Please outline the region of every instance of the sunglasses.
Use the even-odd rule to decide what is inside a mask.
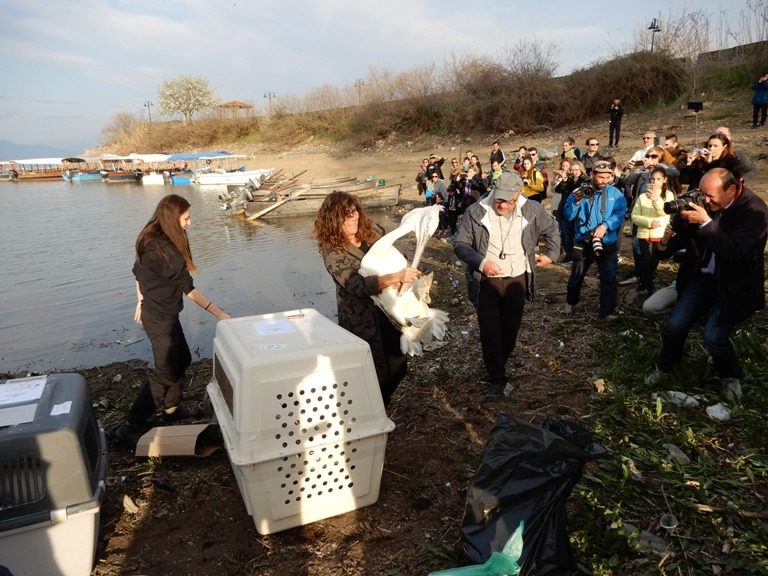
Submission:
[[[590,145],[588,146],[597,146],[600,144],[597,142],[593,142],[588,144]]]
[[[649,140],[653,139],[653,137],[645,136],[642,138],[645,140]]]
[[[658,154],[649,154],[644,156],[646,157],[644,158],[657,159],[660,157]]]

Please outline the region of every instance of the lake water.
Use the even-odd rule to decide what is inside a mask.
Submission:
[[[17,373],[24,370],[41,372],[95,366],[135,358],[151,361],[151,349],[141,327],[132,320],[136,302],[132,271],[135,238],[151,216],[158,201],[169,192],[177,193],[190,200],[192,225],[188,231],[192,253],[199,270],[193,277],[196,286],[232,316],[246,316],[310,307],[336,319],[335,290],[311,237],[312,218],[277,220],[249,224],[222,211],[215,192],[192,187],[155,187],[130,184],[68,183],[63,181],[40,183],[0,183],[0,201],[3,205],[0,238],[2,266],[0,277],[0,372]],[[211,356],[216,319],[186,298],[181,319],[194,359]],[[382,212],[376,219],[390,217]]]

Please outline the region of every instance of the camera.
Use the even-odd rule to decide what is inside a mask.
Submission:
[[[591,245],[593,252],[595,256],[600,256],[604,249],[603,243],[601,238],[593,237],[591,239]]]
[[[582,198],[591,198],[595,195],[596,191],[594,184],[590,181],[583,183],[577,190],[580,192]]]
[[[700,206],[706,209],[707,208],[705,195],[700,189],[689,190],[675,199],[665,202],[663,205],[663,209],[666,214],[676,214],[687,207],[688,203]]]

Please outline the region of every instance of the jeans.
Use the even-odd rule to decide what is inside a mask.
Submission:
[[[620,131],[621,125],[621,121],[616,122],[609,122],[609,146],[619,145]]]
[[[558,221],[564,253],[566,258],[573,259],[574,257],[574,238],[575,234],[574,229],[574,223],[563,218],[559,218]]]
[[[584,278],[593,261],[597,263],[600,280],[599,309],[598,315],[602,318],[612,314],[615,310],[617,303],[617,284],[618,252],[615,245],[605,245],[604,250],[599,256],[595,256],[589,244],[583,247],[583,258],[576,258],[571,267],[571,274],[568,280],[566,302],[571,305],[577,305],[580,299],[580,293]]]
[[[480,282],[477,312],[483,358],[491,385],[506,383],[506,362],[514,350],[525,304],[526,274],[515,277],[507,278],[493,278],[483,277]]]
[[[696,274],[689,282],[678,298],[664,331],[662,339],[662,348],[656,360],[657,368],[668,373],[683,356],[685,342],[689,331],[695,322],[704,315],[705,319],[703,334],[703,341],[712,358],[716,373],[722,378],[740,378],[742,373],[730,336],[733,326],[729,324],[717,324],[720,310],[719,298],[715,277],[711,274]]]
[[[654,243],[644,239],[637,239],[639,251],[639,258],[635,259],[638,267],[640,283],[640,287],[647,291],[650,296],[654,291],[654,279],[658,264],[658,259],[654,251]]]
[[[753,104],[753,126],[764,125],[766,121],[766,117],[768,113],[768,104]],[[760,116],[760,121],[758,124],[758,116]]]

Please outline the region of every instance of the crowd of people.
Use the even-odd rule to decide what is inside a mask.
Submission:
[[[764,251],[768,234],[768,207],[748,186],[751,159],[735,147],[729,129],[719,126],[702,146],[684,151],[674,133],[666,134],[662,145],[653,130],[643,133],[642,144],[625,162],[601,151],[598,137],[588,136],[581,151],[572,137],[563,138],[560,156],[551,159],[551,173],[536,147],[521,146],[508,158],[498,141],[493,142],[486,169],[471,149],[445,166],[445,159],[434,153],[422,161],[415,181],[426,205],[442,205],[437,236],[452,238],[455,255],[466,264],[467,291],[477,314],[489,401],[496,401],[513,390],[506,365],[516,345],[526,301],[534,299],[536,269],[554,263],[570,267],[563,314],[573,314],[580,302],[583,282],[593,263],[599,272],[598,318],[607,322],[617,319],[618,284],[636,283],[646,313],[669,312],[660,350],[646,382],[653,385],[663,380],[681,359],[688,333],[698,320],[704,319],[703,339],[728,400],[740,401],[742,370],[729,336],[736,325],[764,306]],[[137,303],[133,318],[144,327],[152,346],[154,365],[116,436],[127,445],[134,446],[152,414],[172,422],[192,415],[181,406],[186,370],[192,359],[179,319],[185,296],[221,321],[230,316],[194,287],[190,273],[196,271],[186,233],[191,221],[189,201],[173,193],[163,198],[136,240],[134,272]],[[361,276],[359,271],[361,259],[384,231],[374,224],[353,195],[338,191],[327,196],[315,220],[314,233],[321,256],[336,286],[339,324],[369,342],[385,406],[407,371],[406,357],[399,348],[399,332],[370,298],[388,287],[410,285],[422,272],[410,266],[384,276]],[[655,272],[659,261],[670,257],[679,263],[675,284],[656,291]],[[630,237],[633,274],[620,282],[617,278],[622,239]],[[615,99],[610,106],[610,146],[618,146],[623,106]]]
[[[483,357],[487,370],[488,398],[496,399],[511,386],[504,367],[514,347],[525,300],[533,298],[534,269],[552,262],[571,267],[562,314],[573,314],[579,305],[583,281],[593,263],[598,269],[599,287],[598,319],[609,322],[617,318],[619,285],[634,285],[630,298],[642,298],[644,313],[671,315],[663,334],[661,351],[647,381],[655,383],[668,374],[681,357],[687,334],[698,319],[705,318],[704,340],[726,397],[731,400],[741,399],[741,370],[729,338],[734,326],[764,306],[763,257],[768,226],[768,208],[747,186],[753,162],[742,151],[735,149],[729,128],[720,126],[699,146],[684,150],[675,133],[664,134],[663,142],[652,129],[643,133],[641,146],[624,160],[602,152],[597,136],[585,139],[583,152],[572,137],[562,138],[560,155],[543,162],[536,147],[521,146],[507,157],[498,142],[493,142],[489,160],[492,170],[484,171],[478,156],[468,150],[463,159],[453,158],[445,193],[427,197],[426,204],[441,203],[449,214],[436,235],[453,239],[455,254],[465,263],[468,294],[477,311]],[[657,289],[655,278],[659,261],[670,257],[680,264],[675,284]],[[618,99],[610,105],[609,147],[618,147],[623,107]],[[423,162],[424,191],[428,194],[430,180],[439,182],[443,158],[435,154]],[[622,242],[631,242],[631,274],[620,280],[618,274]]]

